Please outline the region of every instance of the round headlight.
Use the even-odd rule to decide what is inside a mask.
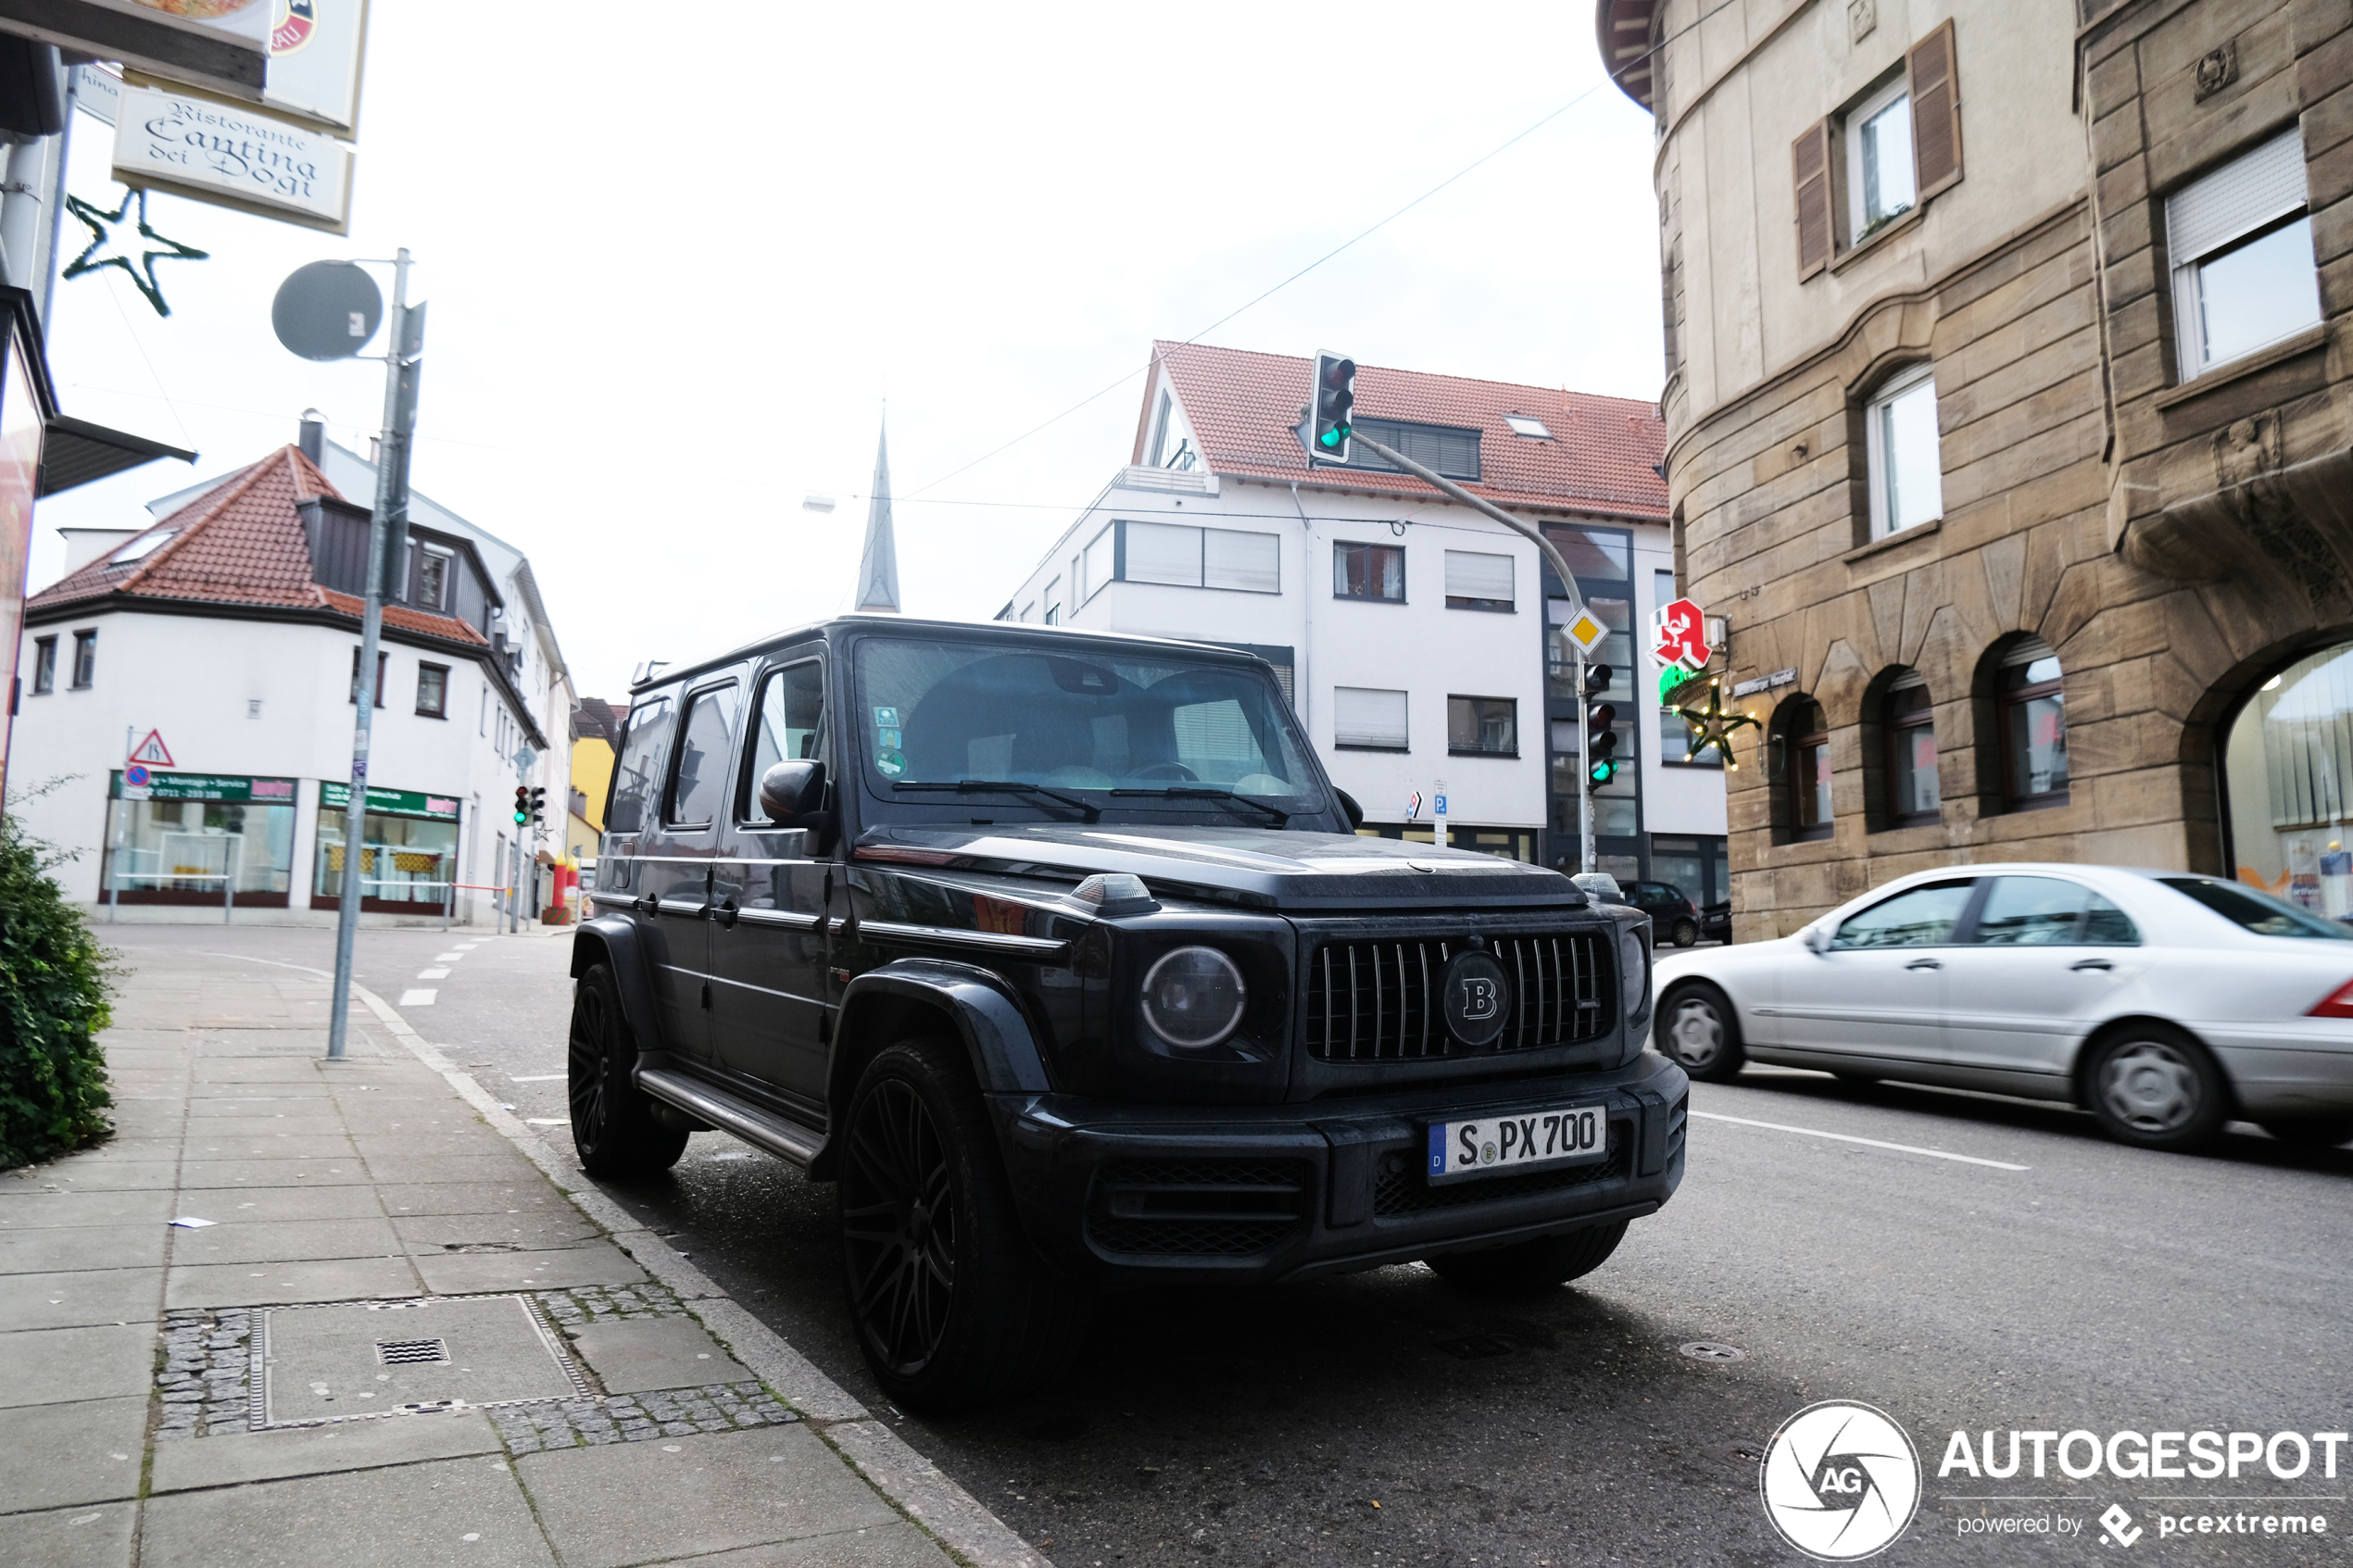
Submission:
[[[1640,924],[1628,924],[1620,927],[1620,950],[1625,1014],[1629,1021],[1640,1020],[1647,1010],[1651,1000],[1650,952]]]
[[[1169,952],[1152,964],[1144,981],[1142,1011],[1151,1028],[1171,1046],[1194,1049],[1213,1047],[1231,1034],[1241,1020],[1247,990],[1239,969],[1224,953],[1207,947],[1186,947]]]

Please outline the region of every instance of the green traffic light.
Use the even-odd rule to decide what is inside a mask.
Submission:
[[[1605,785],[1612,782],[1618,764],[1614,759],[1594,763],[1591,770],[1591,779],[1594,785]]]
[[[1328,448],[1336,448],[1345,441],[1352,433],[1352,427],[1342,424],[1333,426],[1323,433],[1319,439],[1321,444]]]

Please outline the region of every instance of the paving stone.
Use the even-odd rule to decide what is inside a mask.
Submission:
[[[635,1262],[607,1242],[598,1246],[510,1254],[420,1256],[415,1268],[434,1293],[456,1295],[560,1286],[613,1283],[644,1277]]]
[[[706,1331],[689,1318],[679,1316],[590,1324],[573,1332],[572,1347],[610,1393],[633,1393],[644,1390],[697,1386],[748,1377],[749,1372],[731,1358]]]
[[[406,1568],[454,1562],[532,1568],[553,1562],[516,1480],[505,1463],[475,1457],[170,1494],[150,1499],[142,1541],[141,1568],[216,1568],[227,1562],[256,1568]]]
[[[8,1441],[0,1445],[0,1496],[12,1510],[42,1509],[131,1498],[137,1494],[148,1400],[142,1396],[20,1407],[7,1412]]]
[[[172,1252],[174,1266],[386,1257],[405,1251],[390,1223],[381,1217],[253,1222],[219,1216],[225,1222],[197,1232],[183,1234]]]
[[[54,1273],[0,1274],[0,1321],[16,1330],[151,1321],[155,1316],[165,1272],[157,1267]]]
[[[225,1302],[278,1303],[411,1297],[422,1293],[417,1276],[405,1257],[315,1262],[287,1261],[258,1265],[212,1264],[170,1269],[167,1298],[172,1306]]]
[[[80,1506],[37,1512],[13,1513],[0,1517],[0,1562],[48,1568],[131,1568],[137,1512],[134,1503],[120,1502],[92,1508]]]

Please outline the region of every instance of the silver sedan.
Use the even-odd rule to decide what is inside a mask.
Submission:
[[[1729,1080],[1748,1060],[1825,1070],[1851,1080],[1899,1080],[2082,1104],[2119,1140],[2152,1148],[2188,1149],[2213,1140],[2226,1120],[2243,1116],[2287,1141],[2328,1147],[2353,1139],[2353,929],[2232,881],[2192,874],[2068,864],[1976,865],[1901,877],[1779,940],[1666,956],[1657,962],[1659,1047],[1697,1080]]]

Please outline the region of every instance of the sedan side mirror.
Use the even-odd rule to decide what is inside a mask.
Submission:
[[[804,827],[813,825],[807,820],[822,810],[825,788],[825,771],[823,762],[805,759],[786,759],[772,765],[760,779],[759,804],[768,820],[785,827]]]
[[[1827,954],[1831,949],[1834,935],[1829,926],[1818,924],[1806,928],[1800,939],[1806,947],[1818,956]]]

